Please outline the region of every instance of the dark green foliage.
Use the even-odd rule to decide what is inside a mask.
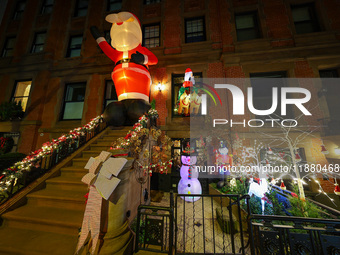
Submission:
[[[0,104],[0,121],[7,121],[17,119],[21,119],[23,116],[23,112],[24,114],[21,104],[21,102],[2,102],[4,103]]]
[[[248,192],[247,190],[248,188],[246,184],[246,177],[245,179],[244,177],[239,180],[236,180],[236,187],[231,187],[230,184],[226,185],[223,188],[222,186],[221,192],[228,194],[239,194],[241,196],[247,194]]]
[[[282,203],[280,203],[277,197],[277,192],[273,190],[274,191],[269,192],[265,194],[268,200],[271,205],[272,215],[280,215],[284,216],[287,214],[284,211],[284,207]]]
[[[156,101],[157,100],[153,99],[150,104],[151,105],[151,109],[156,109]]]
[[[14,145],[14,141],[12,137],[0,137],[0,155],[7,153],[11,151]]]
[[[0,170],[3,170],[8,168],[12,166],[17,162],[20,161],[26,157],[26,155],[21,153],[8,153],[6,154],[0,155]]]
[[[289,200],[291,206],[288,211],[292,214],[292,216],[300,217],[321,218],[325,218],[325,215],[324,210],[319,207],[313,203],[307,200],[301,200],[299,196],[291,196],[290,195]],[[299,191],[297,185],[293,185],[293,191],[297,194],[299,194]]]

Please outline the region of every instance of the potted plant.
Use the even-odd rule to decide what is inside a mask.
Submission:
[[[10,102],[4,102],[0,104],[0,121],[11,121],[15,119],[20,119],[22,118],[24,113],[21,105],[21,101],[17,102],[14,101]]]

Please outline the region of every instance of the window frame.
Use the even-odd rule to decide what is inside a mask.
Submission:
[[[124,1],[120,0],[107,0],[107,4],[106,9],[107,12],[112,12],[122,10],[122,2]],[[111,8],[110,10],[111,4],[115,4],[116,3],[120,3],[120,7],[119,9],[115,9],[111,10]]]
[[[153,48],[160,47],[161,45],[161,23],[159,22],[157,23],[147,24],[143,25],[142,31],[143,33],[143,38],[142,45],[145,47],[149,48]],[[145,30],[147,27],[151,27],[154,26],[158,26],[158,37],[150,37],[146,38],[145,34]],[[145,45],[145,40],[148,39],[155,39],[158,38],[159,40],[158,46],[154,46],[152,47],[148,45]]]
[[[83,34],[81,35],[71,35],[69,38],[68,46],[67,47],[66,58],[71,58],[80,57],[81,55],[82,46],[83,42]],[[80,48],[71,48],[71,43],[73,38],[77,38],[75,37],[80,37],[82,38],[82,42],[80,46]],[[79,56],[71,56],[72,49],[73,50],[77,50],[80,49],[80,52]]]
[[[328,68],[326,69],[321,69],[319,70],[319,74],[320,78],[339,78],[340,76],[340,69],[338,68]],[[333,76],[332,77],[326,76],[322,77],[322,75],[320,75],[324,72],[331,72]]]
[[[291,11],[291,15],[294,26],[294,30],[297,35],[319,32],[322,30],[320,21],[318,17],[314,2],[310,2],[308,3],[292,5],[290,7]],[[308,11],[311,19],[308,21],[302,21],[296,22],[294,21],[293,10],[295,9],[302,8],[304,7],[308,8]],[[312,25],[313,31],[311,32],[298,32],[296,24],[298,23],[300,24],[305,23],[309,23]]]
[[[13,20],[19,20],[21,19],[23,14],[25,10],[26,4],[27,4],[26,0],[18,0],[16,4],[15,10],[13,14]],[[24,3],[24,7],[23,10],[19,10],[19,7],[21,3]],[[19,14],[21,15],[18,15]]]
[[[12,92],[11,100],[9,101],[14,102],[15,102],[15,99],[18,98],[27,98],[27,102],[26,107],[23,111],[25,113],[27,109],[31,93],[32,89],[33,80],[31,79],[24,79],[22,80],[16,80]],[[18,84],[22,82],[31,82],[31,86],[30,88],[29,95],[27,96],[15,96],[15,95],[17,88]]]
[[[284,78],[288,78],[288,74],[287,71],[272,71],[270,72],[266,72],[250,73],[250,79],[254,79],[258,78],[263,79],[269,78],[272,79],[276,78],[280,79]],[[286,114],[284,118],[289,119],[295,119],[294,109],[293,109],[292,105],[287,105],[287,110]],[[263,115],[265,116],[254,115],[256,119],[260,119],[263,120],[269,117],[272,117],[272,113],[271,115]],[[288,84],[282,84],[278,89],[278,97],[279,99],[281,95],[280,90],[283,86],[284,87],[288,86]],[[278,104],[278,108],[276,110],[273,114],[275,114],[278,109],[281,113],[281,106],[282,105]],[[254,96],[253,94],[253,104],[255,103]],[[252,84],[250,80],[250,84],[253,89],[253,84]],[[259,100],[265,100],[265,98],[263,98]],[[271,98],[271,104],[273,100]],[[282,76],[280,77],[275,77],[276,76]],[[255,104],[254,107],[256,108]],[[279,116],[281,117],[280,113]],[[270,77],[271,76],[272,76],[274,77]]]
[[[185,43],[190,43],[203,42],[207,40],[206,29],[205,16],[199,16],[197,17],[185,18],[184,22],[185,30],[184,29],[185,35]],[[195,21],[193,20],[202,20],[203,22],[203,28],[202,33],[203,31],[203,40],[197,41],[188,41],[187,22],[191,21]],[[196,32],[191,32],[190,34],[196,33],[202,31],[198,31]]]
[[[55,0],[53,0],[53,3],[52,4],[48,4],[47,1],[49,0],[44,0],[41,8],[40,14],[44,15],[45,14],[51,14],[53,11],[53,7],[55,3]],[[45,12],[47,11],[45,10],[50,8],[52,10],[49,12]]]
[[[35,33],[31,49],[30,53],[32,54],[39,53],[43,52],[44,50],[46,40],[47,32],[45,31],[41,31],[43,32],[37,32]],[[44,42],[41,44],[37,44],[36,41],[38,35],[42,35],[40,34],[45,34]],[[36,47],[41,46],[42,44],[43,48],[41,51],[35,52]]]
[[[241,42],[246,41],[259,39],[263,37],[261,30],[261,29],[258,11],[251,11],[247,12],[243,12],[235,13],[234,16],[235,26],[236,38],[238,42]],[[252,15],[253,21],[255,26],[251,28],[238,29],[237,26],[237,17],[240,16],[246,16],[248,15]],[[239,37],[239,33],[246,30],[248,31],[253,30],[256,32],[256,37],[247,39],[240,39]]]
[[[69,83],[65,83],[64,90],[63,103],[62,110],[60,116],[60,121],[67,121],[82,120],[84,111],[85,99],[87,87],[87,82],[67,82]],[[83,102],[83,109],[81,118],[73,119],[64,119],[64,117],[66,106],[67,103],[71,103],[73,102]],[[77,85],[77,84],[81,84],[84,85],[85,90],[84,93],[84,100],[82,101],[66,101],[67,91],[68,86]]]
[[[147,1],[149,0],[145,0],[143,1],[144,5],[150,5],[154,4],[161,3],[161,0],[151,0]]]
[[[14,48],[16,42],[15,43],[16,37],[17,36],[8,36],[5,41],[5,43],[3,47],[1,57],[11,57],[13,56]],[[12,39],[14,40],[13,47],[13,48],[8,48],[7,45],[9,41],[10,40]],[[12,55],[7,56],[6,53],[9,51],[7,50],[12,50]]]
[[[105,80],[105,89],[104,94],[103,107],[103,111],[104,111],[108,104],[107,103],[108,101],[117,102],[118,100],[117,92],[116,95],[117,99],[115,99],[109,98],[111,99],[106,98],[107,96],[107,89],[109,84],[110,86],[109,82],[110,84],[112,81],[112,85],[116,93],[116,90],[115,85],[113,81],[109,79]]]
[[[88,0],[84,0],[88,3],[86,7],[80,7],[80,4],[82,0],[76,0],[75,8],[74,13],[74,17],[86,17],[88,13],[88,8],[89,6],[88,7],[89,2]],[[80,11],[83,11],[81,10],[86,10],[86,14],[84,15],[79,15]]]

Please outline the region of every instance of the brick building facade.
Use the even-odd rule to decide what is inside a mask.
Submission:
[[[19,1],[9,0],[0,27],[0,46],[3,54],[0,60],[0,102],[11,101],[20,82],[31,81],[25,116],[20,122],[0,123],[0,131],[4,133],[19,132],[18,151],[27,153],[40,147],[44,142],[88,121],[103,112],[105,100],[113,100],[107,93],[107,88],[113,67],[112,61],[103,54],[92,37],[89,28],[94,25],[107,32],[112,25],[105,21],[105,16],[110,13],[120,11],[130,11],[138,16],[143,26],[144,38],[147,31],[154,33],[148,42],[154,42],[149,49],[158,57],[159,63],[149,69],[154,82],[151,88],[151,99],[156,99],[156,107],[160,115],[159,124],[173,138],[189,137],[188,128],[189,122],[187,118],[173,116],[174,99],[173,80],[174,75],[183,74],[188,66],[196,73],[201,73],[203,78],[248,78],[257,73],[270,73],[284,72],[287,78],[311,78],[320,77],[320,72],[332,73],[334,78],[340,74],[340,2],[336,0],[168,0],[145,1],[137,0],[112,1],[108,0],[61,0],[47,1],[41,0]],[[328,159],[319,151],[315,152],[314,146],[319,146],[320,139],[311,139],[310,144],[318,144],[305,148],[307,160],[320,163],[339,162],[339,157],[331,151],[340,145],[339,132],[332,133],[332,138],[324,137],[323,131],[315,135],[323,139],[330,152]],[[319,106],[313,118],[305,119],[309,124],[320,125],[320,120],[333,119],[328,108],[333,104],[324,97],[317,97],[322,86],[316,87],[312,94],[314,102],[318,102]],[[83,97],[79,99],[82,106],[81,116],[77,120],[65,118],[65,108],[76,102],[66,100],[67,90],[83,88]],[[161,93],[155,86],[160,82],[165,86]],[[212,116],[222,110],[218,107],[210,112]],[[252,130],[246,129],[237,132],[248,133]]]

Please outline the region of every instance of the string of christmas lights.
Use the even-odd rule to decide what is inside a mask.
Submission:
[[[78,142],[80,137],[85,135],[86,133],[95,129],[102,120],[102,116],[98,116],[82,127],[75,128],[68,133],[63,135],[57,139],[52,139],[52,141],[44,143],[41,148],[33,152],[21,161],[17,162],[12,166],[2,171],[0,178],[0,193],[7,191],[13,181],[16,183],[18,178],[22,176],[24,172],[28,172],[34,167],[40,167],[39,163],[41,159],[45,158],[53,153],[53,151],[58,150],[61,146],[67,142],[74,140]]]

